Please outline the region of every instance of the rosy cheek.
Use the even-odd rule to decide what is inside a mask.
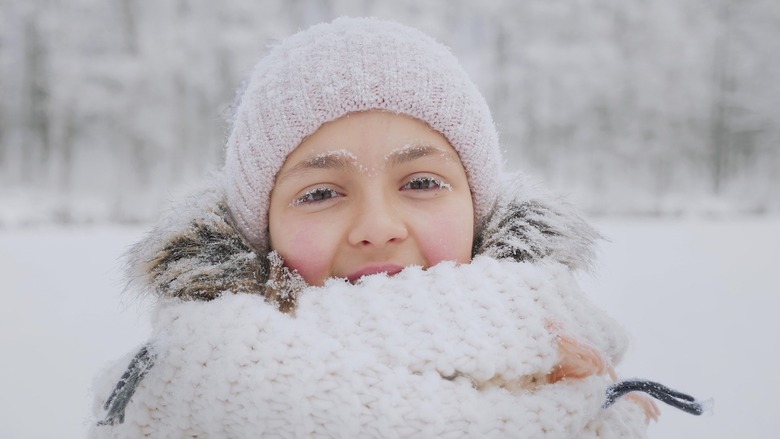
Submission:
[[[420,249],[427,262],[432,266],[444,261],[455,261],[461,263],[468,263],[471,259],[471,250],[473,238],[473,231],[471,222],[460,219],[452,220],[447,218],[459,218],[455,216],[439,216],[434,222],[428,224],[436,224],[420,234]]]
[[[288,242],[289,246],[285,256],[285,263],[287,267],[298,272],[309,285],[322,285],[324,281],[329,275],[330,262],[327,256],[329,253],[325,244],[319,237],[316,228],[308,227],[293,233]]]

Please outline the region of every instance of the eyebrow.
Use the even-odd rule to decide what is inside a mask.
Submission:
[[[412,144],[391,152],[385,158],[391,168],[417,159],[434,155],[439,155],[444,157],[453,158],[450,152],[431,145],[416,145]]]
[[[314,169],[346,170],[352,172],[361,168],[356,157],[347,151],[341,150],[326,153],[306,158],[297,163],[277,176],[277,182],[302,174]],[[411,144],[393,151],[385,156],[386,163],[386,167],[395,167],[418,159],[435,155],[439,155],[448,158],[457,158],[450,152],[431,145],[421,145]]]
[[[344,151],[335,151],[327,153],[321,154],[311,157],[306,158],[278,175],[277,181],[289,178],[293,176],[301,174],[313,169],[323,169],[346,170],[354,171],[357,167],[356,162],[356,158],[350,154]]]

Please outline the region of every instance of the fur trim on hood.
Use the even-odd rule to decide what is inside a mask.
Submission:
[[[225,291],[260,294],[285,313],[294,310],[298,294],[306,285],[301,278],[287,269],[276,253],[256,250],[238,233],[224,200],[224,195],[216,186],[202,192],[175,209],[176,213],[154,228],[144,240],[134,246],[128,254],[129,289],[160,297],[199,300],[213,300]],[[484,255],[499,259],[510,259],[520,262],[535,262],[547,259],[559,262],[574,270],[590,268],[594,255],[594,241],[601,236],[577,214],[574,208],[565,202],[532,190],[532,185],[523,177],[513,174],[503,179],[503,194],[494,210],[476,233],[473,256]]]

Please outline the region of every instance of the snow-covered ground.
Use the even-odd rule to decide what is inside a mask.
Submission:
[[[780,418],[776,415],[780,407],[780,378],[778,374],[780,321],[777,317],[780,306],[780,288],[777,283],[778,267],[780,263],[780,219],[747,219],[725,222],[652,220],[599,222],[598,227],[612,241],[603,245],[598,273],[582,282],[583,287],[595,301],[626,325],[633,336],[633,346],[620,370],[624,375],[650,378],[703,399],[713,397],[714,410],[711,416],[697,418],[666,407],[659,423],[651,427],[651,438],[774,438],[780,431]]]
[[[778,394],[780,390],[780,378],[777,373],[780,295],[775,279],[780,258],[780,219],[748,219],[727,221],[682,220],[600,220],[596,224],[611,241],[603,244],[598,268],[592,276],[582,275],[582,285],[589,295],[627,326],[635,342],[620,370],[623,375],[650,378],[702,398],[714,397],[714,414],[697,418],[666,407],[659,423],[651,427],[651,438],[699,438],[770,437],[780,430]],[[143,342],[148,330],[142,307],[129,297],[122,296],[120,254],[144,233],[142,228],[100,226],[93,228],[59,228],[0,230],[0,282],[4,304],[0,308],[0,438],[79,438],[85,435],[90,383],[98,370]]]

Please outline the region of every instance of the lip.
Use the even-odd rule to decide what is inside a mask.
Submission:
[[[380,273],[386,273],[389,277],[396,274],[403,270],[404,267],[394,264],[382,264],[380,265],[373,265],[365,267],[347,276],[348,282],[354,283],[362,277]]]

